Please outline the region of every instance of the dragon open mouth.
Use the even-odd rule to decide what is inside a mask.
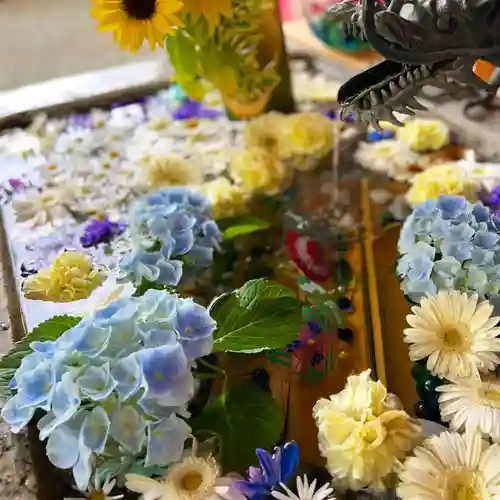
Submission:
[[[414,98],[416,90],[433,81],[439,71],[447,67],[451,61],[444,61],[432,64],[420,65],[410,65],[388,60],[384,61],[355,76],[345,83],[339,90],[338,101],[342,108],[344,116],[350,115],[358,121],[367,122],[378,128],[377,122],[381,120],[388,121],[400,126],[400,122],[393,115],[394,111],[409,115],[415,115],[414,110],[423,110],[427,109]]]

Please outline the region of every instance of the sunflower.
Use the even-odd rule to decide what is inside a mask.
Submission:
[[[213,33],[214,29],[220,24],[222,17],[228,17],[232,15],[232,0],[184,0],[184,11],[190,14],[193,23],[197,21],[202,16],[205,18],[208,24],[210,33]]]
[[[95,6],[91,12],[92,16],[98,20],[100,31],[113,31],[115,39],[123,50],[129,49],[133,52],[137,52],[141,47],[146,38],[153,51],[157,45],[162,47],[165,35],[172,35],[176,27],[184,26],[177,14],[182,8],[184,3],[180,0],[93,0]]]
[[[464,430],[477,430],[490,437],[496,442],[500,442],[500,380],[497,375],[489,374],[481,377],[480,381],[473,379],[461,380],[455,383],[442,385],[436,389],[439,393],[439,403],[442,421],[449,423],[451,429],[460,432]]]
[[[399,476],[401,482],[397,489],[398,497],[404,500],[458,500],[462,499],[485,500],[497,499],[500,488],[500,477],[498,473],[500,466],[500,448],[498,444],[490,445],[477,434],[469,433],[462,435],[452,432],[444,432],[427,439],[422,445],[415,448],[414,455],[404,462],[403,469]]]
[[[420,305],[412,308],[413,314],[406,317],[411,328],[404,329],[404,341],[410,344],[409,353],[412,361],[427,359],[427,368],[431,374],[451,380],[473,377],[479,378],[479,371],[485,372],[493,370],[500,362],[500,341],[497,337],[500,332],[500,328],[496,327],[499,317],[491,317],[494,308],[487,300],[479,302],[477,295],[469,296],[456,290],[448,291],[442,290],[435,296],[429,296],[422,299]]]

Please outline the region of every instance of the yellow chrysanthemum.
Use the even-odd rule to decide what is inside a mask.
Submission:
[[[333,126],[330,120],[319,113],[315,112],[308,112],[291,115],[287,117],[280,143],[280,157],[285,158],[290,158],[296,156],[307,156],[317,158],[322,158],[333,149]]]
[[[95,6],[91,12],[92,16],[98,20],[100,31],[113,31],[115,39],[123,50],[130,50],[136,53],[140,48],[146,39],[153,50],[158,46],[163,46],[163,42],[166,35],[174,34],[174,28],[184,26],[177,14],[182,8],[184,3],[180,0],[93,0]]]
[[[235,181],[240,184],[245,191],[249,193],[253,192],[271,195],[277,193],[289,185],[290,175],[289,171],[286,167],[276,156],[261,148],[253,148],[244,151],[233,157],[230,166],[230,172]]]
[[[439,120],[425,119],[415,119],[407,121],[405,125],[397,130],[397,138],[408,144],[413,150],[418,152],[431,151],[436,151],[446,146],[449,142],[449,130],[446,124]]]
[[[208,24],[211,34],[220,23],[222,17],[230,17],[232,14],[232,0],[183,0],[184,4],[184,11],[190,14],[193,22],[196,22],[200,17],[204,17]]]
[[[262,115],[247,122],[244,133],[244,139],[246,147],[251,148],[261,148],[272,153],[278,153],[280,145],[280,140],[286,120],[285,115],[275,112],[271,112]]]
[[[465,197],[471,201],[475,201],[477,198],[478,185],[469,176],[466,170],[455,164],[444,164],[432,167],[419,174],[415,175],[411,181],[412,185],[406,195],[407,202],[413,206],[425,202],[426,200],[435,199],[442,195],[460,195]]]
[[[50,268],[42,270],[26,279],[23,284],[22,289],[25,297],[29,299],[56,302],[70,302],[87,298],[97,288],[104,282],[106,275],[95,267],[90,256],[84,253],[67,251],[55,258]]]
[[[207,196],[211,203],[211,208],[214,219],[220,219],[240,216],[248,211],[248,196],[244,189],[240,186],[232,183],[226,178],[221,177],[207,183],[203,187],[203,193]]]
[[[178,156],[164,156],[154,155],[145,157],[141,161],[142,167],[146,175],[146,178],[150,185],[155,188],[170,186],[196,185],[201,183],[202,177],[198,168],[192,163]]]
[[[381,490],[390,485],[390,481],[397,465],[414,447],[421,439],[421,426],[403,410],[400,402],[395,396],[388,394],[386,389],[380,381],[375,382],[370,379],[370,369],[359,375],[349,377],[345,389],[327,399],[320,399],[312,410],[318,429],[319,447],[322,455],[326,458],[328,470],[339,486],[355,490],[365,487]]]

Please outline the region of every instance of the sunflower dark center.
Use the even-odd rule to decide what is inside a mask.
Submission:
[[[156,0],[122,0],[123,2],[124,9],[128,16],[134,18],[138,20],[148,20],[152,18],[156,11]]]

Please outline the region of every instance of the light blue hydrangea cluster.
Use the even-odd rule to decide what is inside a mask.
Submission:
[[[132,241],[132,251],[122,258],[119,264],[119,278],[130,280],[138,284],[143,280],[169,286],[176,286],[186,270],[192,270],[210,266],[213,261],[214,250],[218,249],[222,236],[215,221],[211,219],[209,201],[205,196],[182,187],[174,187],[165,189],[141,199],[133,206],[130,221],[130,234]]]
[[[401,255],[396,271],[401,278],[403,292],[413,301],[418,301],[426,294],[436,294],[439,289],[454,289],[478,294],[481,297],[497,294],[500,289],[500,219],[480,202],[472,204],[461,196],[442,196],[435,200],[430,200],[415,207],[413,212],[404,223],[401,233],[398,246]]]
[[[39,410],[44,414],[38,423],[41,441],[47,439],[46,449],[48,458],[59,469],[72,469],[77,487],[84,492],[91,476],[93,458],[104,453],[116,454],[118,447],[129,456],[146,453],[146,466],[164,465],[179,459],[191,430],[181,416],[185,416],[188,403],[194,394],[195,384],[191,369],[194,360],[212,352],[212,335],[216,325],[206,309],[189,299],[182,299],[165,291],[149,290],[142,297],[119,299],[69,330],[55,341],[31,343],[33,352],[24,358],[11,384],[15,393],[2,408],[2,416],[15,434],[23,429]]]

